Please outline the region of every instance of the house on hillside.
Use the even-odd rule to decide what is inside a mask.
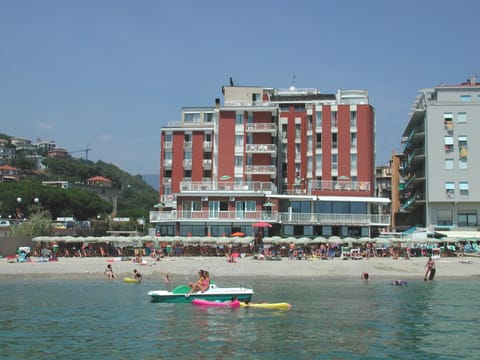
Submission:
[[[87,185],[96,186],[106,187],[111,188],[112,186],[112,181],[109,179],[102,176],[97,176],[87,179]]]
[[[6,182],[11,181],[18,182],[19,180],[19,169],[11,166],[9,165],[2,165],[4,166],[0,166],[0,182]]]

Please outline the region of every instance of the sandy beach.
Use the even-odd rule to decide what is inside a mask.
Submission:
[[[428,258],[414,258],[408,259],[374,258],[358,260],[343,260],[338,258],[326,260],[291,260],[285,257],[280,261],[271,261],[257,260],[250,257],[238,258],[235,263],[230,263],[221,257],[172,257],[164,258],[159,261],[145,257],[143,265],[135,264],[130,261],[122,261],[118,258],[95,257],[61,258],[54,262],[43,262],[38,258],[32,258],[32,262],[24,263],[9,263],[5,258],[0,260],[0,278],[30,279],[41,278],[62,278],[81,279],[104,278],[103,272],[109,262],[112,265],[118,279],[132,275],[134,269],[138,269],[142,274],[145,281],[162,281],[168,273],[174,284],[182,284],[191,279],[195,279],[199,269],[204,269],[209,271],[213,279],[219,280],[233,278],[252,277],[293,278],[297,277],[317,279],[326,278],[360,279],[362,272],[368,272],[371,279],[415,279],[422,280],[425,272],[424,267]],[[447,279],[465,279],[480,278],[480,257],[447,257],[435,260],[436,266],[436,280]]]

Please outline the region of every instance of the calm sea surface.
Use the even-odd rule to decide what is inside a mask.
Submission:
[[[218,286],[252,285],[255,291],[254,300],[258,302],[290,302],[294,307],[289,311],[247,309],[199,308],[189,304],[167,304],[151,303],[146,291],[165,287],[160,283],[125,284],[121,281],[83,280],[64,281],[42,279],[25,281],[4,280],[0,281],[0,359],[192,359],[397,359],[475,359],[480,357],[480,282],[467,280],[458,281],[410,282],[404,287],[391,286],[387,281],[373,279],[369,282],[328,280],[310,281],[243,279],[226,282],[217,280]]]

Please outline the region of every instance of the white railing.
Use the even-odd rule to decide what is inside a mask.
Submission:
[[[276,124],[272,123],[250,123],[246,125],[246,130],[247,132],[252,131],[256,131],[260,132],[265,131],[272,132],[276,132],[277,126]]]
[[[245,166],[245,173],[250,174],[275,174],[276,172],[276,166],[272,165],[249,165]]]
[[[331,191],[353,191],[366,192],[370,191],[370,182],[362,181],[339,180],[335,181],[327,180],[310,180],[308,186],[313,193],[315,190],[324,191],[326,190]]]
[[[221,181],[213,182],[208,181],[198,182],[184,181],[180,182],[180,192],[200,192],[211,191],[213,192],[224,191],[228,192],[235,191],[262,192],[276,194],[277,190],[276,186],[270,182],[258,182],[254,181],[240,182],[225,181],[219,180]]]
[[[154,211],[150,212],[150,222],[175,221],[234,221],[241,222],[250,221],[254,222],[259,221],[264,221],[272,223],[314,225],[329,225],[362,226],[389,226],[391,219],[390,214],[338,214],[316,213],[285,213],[258,211],[249,212],[247,211],[211,211],[207,210],[201,211],[180,211],[174,210],[169,212],[163,211]]]

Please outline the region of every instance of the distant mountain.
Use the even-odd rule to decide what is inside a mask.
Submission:
[[[159,186],[160,176],[155,174],[145,174],[143,175],[142,176],[144,181],[149,185],[156,191],[159,191]]]

